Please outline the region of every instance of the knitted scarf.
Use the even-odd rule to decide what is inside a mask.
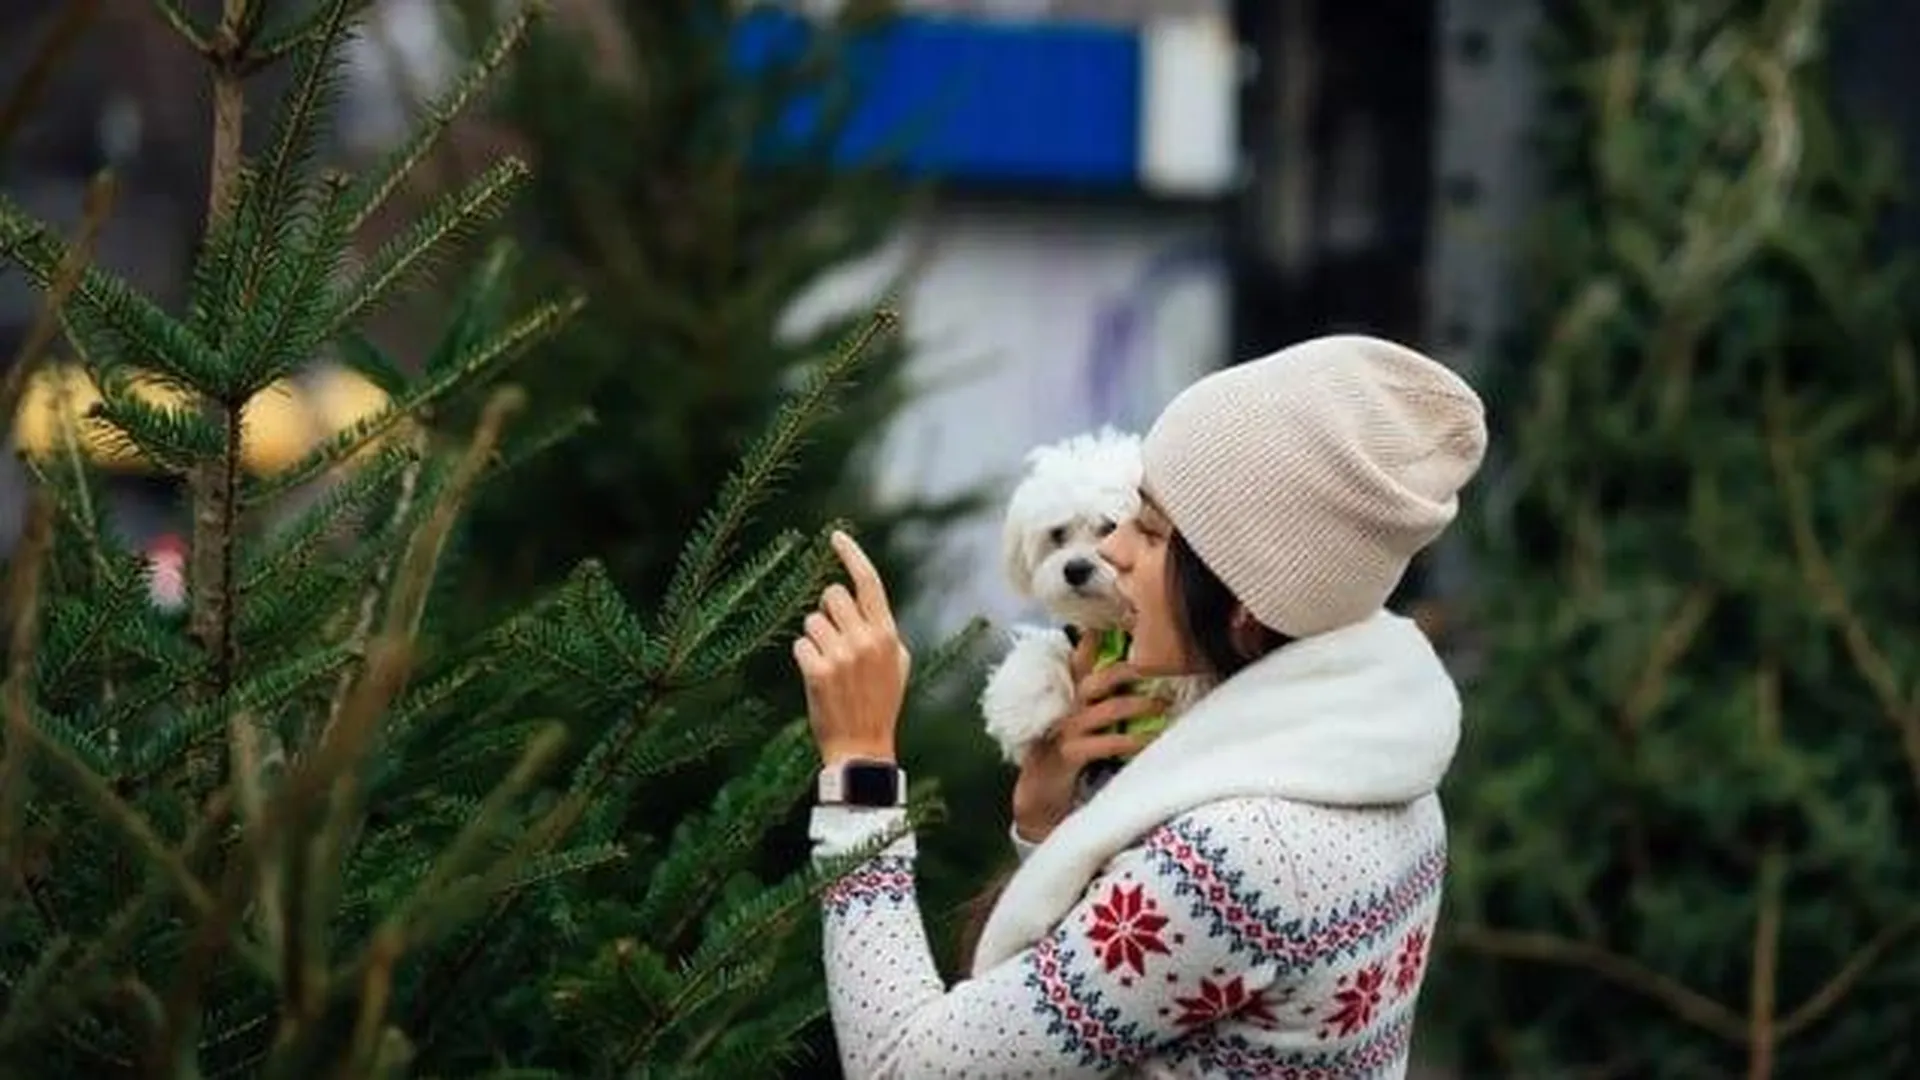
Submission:
[[[1273,797],[1336,806],[1391,805],[1410,801],[1436,790],[1460,738],[1460,702],[1455,685],[1424,634],[1408,619],[1383,611],[1360,623],[1294,642],[1264,657],[1213,688],[1067,818],[1025,860],[996,902],[976,948],[972,970],[981,973],[1041,940],[1066,915],[1104,864],[1166,822],[1205,803],[1240,797]]]

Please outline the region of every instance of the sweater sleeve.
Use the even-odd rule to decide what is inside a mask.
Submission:
[[[947,989],[939,976],[917,907],[911,850],[890,850],[842,879],[824,900],[824,947],[830,1009],[845,1075],[852,1080],[886,1080],[890,1078],[1008,1076],[1059,1078],[1102,1077],[1167,1049],[1184,1035],[1230,1014],[1260,1015],[1270,1007],[1262,996],[1276,974],[1270,966],[1252,967],[1249,950],[1232,950],[1193,875],[1194,860],[1178,857],[1181,822],[1177,821],[1113,860],[1049,936],[991,970]],[[816,852],[829,855],[844,849],[833,838],[862,832],[843,815],[868,812],[823,807],[816,811]],[[884,830],[887,819],[873,816],[863,828]]]

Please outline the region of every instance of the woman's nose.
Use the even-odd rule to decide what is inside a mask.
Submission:
[[[1124,572],[1131,566],[1123,537],[1127,534],[1126,528],[1122,527],[1102,539],[1097,546],[1097,550],[1101,557],[1113,566],[1117,572]]]

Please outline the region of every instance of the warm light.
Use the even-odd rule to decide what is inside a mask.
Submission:
[[[391,404],[391,397],[370,379],[351,368],[332,366],[319,371],[310,381],[311,407],[322,438],[331,438],[385,412]],[[402,422],[372,440],[354,454],[354,458],[377,451],[379,445],[391,438]]]
[[[30,377],[15,417],[14,437],[18,450],[27,456],[44,461],[62,453],[67,438],[72,438],[86,459],[103,468],[126,470],[150,470],[154,463],[137,450],[121,430],[103,419],[88,416],[89,411],[103,400],[99,388],[85,370],[72,364],[41,368]],[[186,392],[143,372],[128,379],[127,390],[137,400],[155,409],[183,409],[189,407],[192,398]]]
[[[269,476],[282,472],[298,462],[310,452],[318,440],[312,416],[292,381],[281,379],[269,384],[254,395],[242,409],[240,461],[243,468],[256,475]]]
[[[83,372],[66,368],[43,368],[32,374],[22,395],[14,422],[14,439],[19,452],[42,461],[58,453],[68,433],[77,429],[89,409],[101,400],[98,390]],[[96,421],[86,421],[87,434],[92,436]]]
[[[320,441],[384,411],[391,400],[377,385],[350,369],[330,368],[316,374],[308,391],[290,379],[277,380],[251,397],[241,412],[240,466],[256,476],[271,476],[287,470],[313,451]],[[14,439],[21,454],[44,461],[62,452],[65,440],[71,435],[88,461],[110,470],[152,470],[154,466],[117,427],[87,414],[102,399],[101,390],[85,370],[70,364],[36,370],[24,391],[14,424]],[[191,407],[193,395],[148,373],[137,373],[125,381],[128,394],[155,409],[181,410]]]

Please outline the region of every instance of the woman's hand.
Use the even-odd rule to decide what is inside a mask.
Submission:
[[[812,731],[824,762],[830,766],[854,758],[893,762],[896,758],[896,733],[912,656],[900,640],[882,581],[869,558],[851,537],[836,531],[830,541],[848,574],[853,590],[836,583],[824,590],[819,608],[804,619],[805,635],[794,642],[793,653],[804,682]]]
[[[1140,678],[1139,673],[1123,661],[1092,672],[1098,646],[1098,635],[1084,634],[1072,654],[1071,671],[1077,689],[1074,711],[1060,721],[1049,735],[1029,746],[1011,797],[1014,826],[1022,839],[1035,843],[1042,841],[1071,812],[1078,775],[1092,761],[1130,755],[1143,747],[1150,736],[1103,733],[1103,729],[1128,719],[1151,715],[1168,707],[1168,702],[1141,695],[1122,695],[1117,692]]]

